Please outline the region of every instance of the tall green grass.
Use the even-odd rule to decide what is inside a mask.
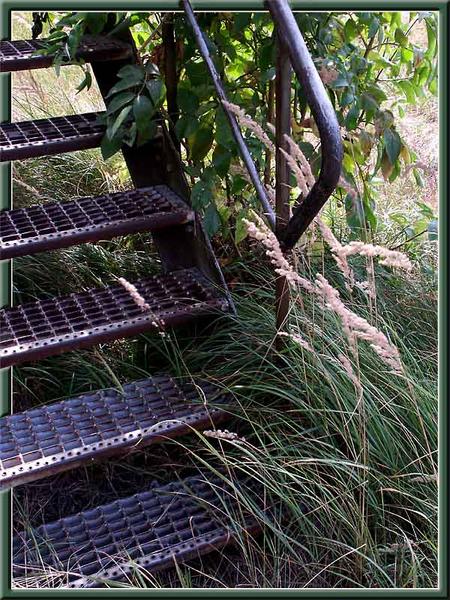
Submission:
[[[67,514],[144,488],[154,478],[163,482],[199,469],[224,469],[229,479],[247,475],[264,484],[270,503],[281,506],[278,518],[264,524],[263,535],[253,540],[241,534],[237,549],[215,558],[154,578],[138,566],[128,585],[146,586],[359,587],[432,587],[436,585],[437,494],[436,469],[437,453],[436,312],[433,295],[425,292],[420,279],[402,279],[380,268],[377,279],[379,283],[377,326],[398,345],[405,367],[404,375],[393,375],[366,344],[360,344],[358,374],[364,393],[361,401],[337,357],[347,346],[338,322],[307,297],[295,296],[290,317],[292,331],[299,331],[315,349],[310,353],[288,339],[281,351],[276,351],[273,309],[273,274],[257,253],[229,267],[228,279],[240,278],[232,288],[238,316],[224,316],[192,337],[192,332],[171,333],[167,339],[143,335],[138,339],[73,353],[16,369],[16,390],[23,404],[35,404],[143,376],[164,368],[177,376],[210,379],[233,396],[228,409],[234,417],[228,427],[246,438],[246,443],[213,440],[198,432],[127,459],[76,471],[52,478],[49,483],[30,484],[16,493],[16,519],[18,527]],[[110,271],[140,274],[150,266],[151,256],[141,252],[128,253],[113,243],[35,257],[16,269],[16,286],[26,298],[61,291],[61,285],[78,288],[108,277]],[[374,319],[363,295],[349,301],[358,314]],[[325,261],[324,272],[338,286],[340,281],[332,263]],[[74,265],[90,265],[77,270],[77,281],[65,283]],[[32,264],[40,273],[39,279],[29,278]],[[248,509],[250,500],[245,495],[238,500]],[[239,515],[230,515],[240,531]]]
[[[402,277],[378,267],[376,311],[359,292],[349,298],[333,262],[326,257],[297,256],[300,270],[307,277],[321,271],[340,291],[351,308],[381,329],[399,348],[405,368],[403,375],[393,375],[366,344],[360,344],[355,369],[364,393],[361,400],[338,359],[348,349],[338,320],[306,296],[294,295],[290,317],[291,332],[301,332],[315,350],[309,353],[290,339],[277,351],[274,315],[274,276],[264,256],[253,250],[227,263],[225,271],[237,309],[237,316],[221,316],[207,327],[171,332],[167,338],[147,335],[51,358],[14,369],[14,410],[19,410],[165,371],[179,377],[209,379],[231,395],[229,429],[245,437],[245,442],[213,440],[199,432],[126,458],[92,465],[18,488],[14,493],[14,528],[19,530],[143,490],[153,479],[162,482],[200,470],[220,470],[228,480],[247,475],[264,484],[268,503],[281,508],[268,521],[258,512],[245,492],[238,502],[264,523],[263,533],[254,539],[244,535],[239,511],[229,515],[239,535],[236,547],[154,577],[138,566],[124,586],[153,587],[433,587],[437,586],[437,298],[433,268],[437,257],[434,245],[418,245],[415,252],[416,267],[411,277]],[[147,235],[139,235],[14,260],[15,303],[72,292],[107,283],[118,274],[131,280],[159,271],[158,258]],[[123,189],[129,182],[120,157],[104,163],[96,150],[14,163],[14,205],[19,206]],[[80,112],[102,108],[97,93],[73,95],[75,71],[64,67],[58,80],[52,71],[37,71],[31,80],[15,75],[14,116],[23,118]],[[63,585],[68,574],[44,569],[27,580],[17,579],[15,585],[49,587]],[[327,209],[339,233],[346,235],[341,210],[332,205]],[[14,37],[27,38],[28,33],[19,22]],[[398,198],[400,208],[411,199]],[[396,234],[388,229],[386,239]],[[363,262],[354,269],[364,270]]]

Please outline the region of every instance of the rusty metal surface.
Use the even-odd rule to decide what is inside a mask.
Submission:
[[[49,55],[35,55],[36,51],[43,49],[45,46],[45,40],[37,40],[0,41],[0,72],[8,72],[32,69],[46,68],[52,66],[53,56]],[[96,61],[106,61],[122,59],[130,56],[131,52],[130,46],[123,42],[111,37],[101,36],[85,35],[81,41],[77,53],[77,57],[87,62]]]
[[[240,527],[227,515],[235,513],[240,522],[244,521],[246,531],[252,533],[260,530],[260,525],[240,506],[237,512],[236,493],[243,484],[233,481],[233,488],[225,485],[220,478],[200,475],[163,486],[155,485],[148,491],[79,513],[16,535],[13,542],[13,577],[32,576],[33,571],[41,572],[44,566],[68,573],[65,586],[74,588],[98,586],[102,580],[120,580],[136,570],[139,566],[151,573],[183,562],[224,546],[240,533]],[[253,490],[246,481],[246,492]],[[256,489],[254,501],[258,502]]]
[[[121,390],[104,389],[52,404],[38,407],[0,419],[0,489],[6,488],[32,481],[106,457],[137,451],[144,446],[186,433],[192,428],[211,427],[224,419],[227,414],[218,407],[231,399],[207,382],[178,382],[166,374],[126,384]]]
[[[92,148],[100,145],[106,127],[98,122],[98,118],[103,113],[86,113],[79,115],[74,115],[11,123],[2,123],[0,127],[0,162],[36,157]]]
[[[150,330],[160,331],[167,327],[189,322],[197,318],[229,310],[228,303],[195,268],[172,272],[163,276],[155,276],[132,282],[149,307],[144,310],[138,305],[122,284],[116,284],[87,291],[21,305],[0,310],[0,358],[1,368],[120,338],[134,335]]]
[[[200,477],[192,477],[183,481],[162,486],[153,486],[151,490],[95,508],[35,529],[31,536],[25,532],[15,537],[13,551],[14,575],[18,577],[44,564],[57,568],[65,565],[65,570],[70,571],[68,587],[90,587],[96,584],[96,578],[110,580],[119,579],[134,571],[136,565],[144,567],[151,573],[181,562],[221,547],[231,540],[235,532],[222,507],[224,501],[231,512],[236,504],[231,488],[225,488],[218,477],[208,481]],[[249,529],[255,530],[256,524],[250,517],[247,522]]]
[[[281,241],[286,251],[294,246],[323,206],[336,187],[341,173],[343,150],[340,129],[336,114],[323,84],[319,76],[291,9],[287,0],[265,0],[283,43],[287,47],[292,65],[304,92],[320,134],[321,144],[321,171],[318,179],[308,195],[294,211],[293,215],[281,236]]]
[[[154,186],[146,188],[93,197],[87,197],[64,203],[55,202],[2,212],[0,216],[0,260],[7,259],[99,240],[109,239],[115,236],[144,231],[153,231],[161,228],[184,224],[193,220],[193,213],[182,199],[175,194],[166,186]]]

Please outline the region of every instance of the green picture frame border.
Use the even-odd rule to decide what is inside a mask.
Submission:
[[[449,92],[448,88],[449,54],[449,0],[400,0],[396,1],[326,0],[291,1],[292,10],[304,11],[383,10],[387,11],[426,10],[439,11],[439,89],[440,159],[439,180],[439,475],[439,561],[440,587],[433,589],[190,589],[126,589],[120,588],[75,590],[59,589],[25,590],[11,589],[10,561],[11,555],[11,491],[0,492],[0,598],[63,598],[76,597],[85,598],[162,597],[167,598],[198,597],[205,598],[217,596],[223,597],[330,598],[449,598],[447,565],[449,560],[448,551],[449,530],[448,525],[448,433],[449,429],[448,388],[448,312],[449,281],[448,276],[449,241],[448,236],[448,171],[445,167],[449,160],[448,143],[450,132],[448,117]],[[5,40],[10,34],[10,11],[49,10],[105,10],[180,11],[179,2],[175,0],[71,0],[0,0],[0,37]],[[192,0],[194,10],[217,12],[259,11],[266,10],[263,0]],[[0,266],[0,293],[2,306],[10,304],[12,296],[12,261],[1,261]],[[11,197],[11,164],[0,164],[0,205],[2,209],[10,207]],[[10,412],[11,369],[0,369],[0,404],[1,416]],[[10,120],[10,74],[0,74],[0,120]]]

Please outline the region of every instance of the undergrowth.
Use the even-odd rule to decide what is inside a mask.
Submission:
[[[357,289],[350,295],[333,259],[320,247],[304,248],[297,256],[298,273],[311,280],[322,272],[353,311],[375,325],[399,348],[404,370],[395,376],[364,341],[358,345],[358,364],[353,365],[362,394],[343,367],[340,355],[348,355],[347,344],[338,319],[305,294],[295,292],[289,317],[291,334],[302,334],[312,352],[287,337],[278,347],[274,315],[274,274],[262,252],[243,244],[231,260],[229,251],[216,246],[236,307],[236,315],[220,316],[213,322],[160,337],[145,335],[28,364],[14,370],[14,411],[30,408],[108,386],[113,387],[166,370],[176,377],[210,380],[231,395],[227,428],[246,441],[213,439],[198,431],[124,458],[97,463],[17,488],[13,495],[14,530],[38,525],[145,489],[153,480],[162,483],[203,470],[221,471],[230,481],[245,474],[264,485],[268,504],[276,508],[258,536],[246,536],[239,512],[230,516],[238,533],[237,546],[154,576],[138,567],[125,583],[106,584],[145,587],[308,587],[429,588],[437,586],[437,311],[435,242],[420,242],[411,249],[414,271],[405,277],[379,265],[376,269],[376,304]],[[14,260],[14,299],[16,303],[78,291],[111,282],[116,275],[132,280],[160,271],[159,260],[147,235],[137,235]],[[121,158],[103,162],[96,150],[14,163],[14,206],[122,190],[130,184]],[[15,119],[97,110],[98,96],[70,95],[74,80],[67,66],[58,81],[47,69],[36,73],[30,81],[16,73],[13,83],[20,91],[13,105]],[[67,582],[67,572],[44,569],[27,579],[17,578],[14,586],[58,587]],[[331,202],[324,213],[336,236],[344,239],[347,233],[341,207]],[[351,264],[361,282],[365,269],[365,262],[354,257]],[[381,231],[385,241],[395,243],[397,234],[390,226]],[[237,505],[252,510],[250,498],[244,493]],[[394,199],[400,210],[411,203],[407,197]],[[55,88],[51,98],[43,92]]]
[[[381,267],[377,268],[378,298],[376,318],[362,293],[350,299],[331,260],[304,260],[298,269],[305,274],[322,269],[354,310],[376,323],[400,349],[405,373],[395,376],[364,343],[359,345],[358,377],[363,390],[362,400],[338,359],[347,346],[336,317],[321,311],[318,303],[302,295],[295,296],[290,315],[291,331],[303,334],[315,351],[310,353],[288,338],[281,349],[276,351],[273,309],[273,274],[258,252],[228,266],[226,273],[237,309],[237,316],[223,316],[207,327],[173,333],[164,339],[151,335],[73,353],[15,369],[16,410],[105,386],[113,386],[165,370],[178,377],[209,379],[231,394],[229,429],[246,438],[245,442],[209,439],[200,432],[132,456],[52,477],[43,483],[29,484],[15,492],[15,521],[18,528],[64,516],[141,490],[154,479],[163,483],[199,470],[225,468],[226,477],[247,475],[264,484],[270,505],[279,507],[279,516],[266,523],[262,535],[252,539],[240,532],[237,548],[155,577],[138,568],[127,584],[142,587],[235,587],[432,587],[436,585],[437,494],[436,467],[437,458],[436,315],[435,298],[417,277],[405,279]],[[125,253],[119,241],[80,247],[16,261],[15,284],[22,300],[110,282],[113,272],[133,279],[155,269],[149,244],[138,235],[133,242],[148,249]],[[53,577],[60,586],[67,575],[46,573],[36,576],[44,587]],[[234,514],[238,532],[242,525]],[[239,498],[244,506],[250,500]]]

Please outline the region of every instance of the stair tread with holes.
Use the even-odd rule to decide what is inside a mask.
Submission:
[[[51,67],[53,62],[53,55],[48,55],[37,54],[35,53],[45,48],[47,40],[43,39],[32,40],[0,41],[0,72],[8,72]],[[100,62],[124,59],[132,56],[132,50],[130,45],[109,36],[103,36],[85,35],[80,42],[76,56],[78,59],[82,59],[86,62]]]
[[[65,585],[74,588],[97,587],[101,581],[126,579],[139,565],[151,573],[182,563],[223,547],[239,536],[259,532],[260,526],[236,499],[238,493],[245,487],[246,493],[251,495],[255,504],[261,506],[261,490],[248,481],[233,480],[233,487],[226,485],[220,477],[201,474],[165,485],[155,484],[147,491],[100,506],[18,534],[13,539],[13,574],[15,578],[32,577],[33,573],[53,568],[65,574]]]
[[[82,292],[28,303],[0,310],[0,366],[5,367],[101,343],[139,334],[151,330],[163,333],[165,328],[191,322],[201,317],[212,315],[230,310],[229,304],[220,291],[196,269],[192,268],[146,278],[131,282],[133,287],[127,289],[121,282]]]
[[[41,406],[0,418],[0,489],[11,487],[52,475],[104,458],[140,450],[142,447],[184,434],[192,428],[210,428],[226,418],[226,412],[220,407],[232,400],[215,386],[204,381],[188,382],[179,382],[166,374],[126,384],[121,390],[113,389],[100,390],[55,403]]]
[[[100,122],[100,117],[105,113],[99,112],[93,112],[77,115],[73,115],[9,123],[1,123],[0,128],[0,162],[4,162],[57,154],[99,147],[105,131],[105,125]]]
[[[193,212],[186,203],[166,186],[161,185],[94,197],[86,197],[63,203],[54,202],[0,212],[0,260],[8,259],[83,243],[109,239],[115,236],[135,233],[141,231],[152,231],[166,227],[183,224],[193,220]]]

